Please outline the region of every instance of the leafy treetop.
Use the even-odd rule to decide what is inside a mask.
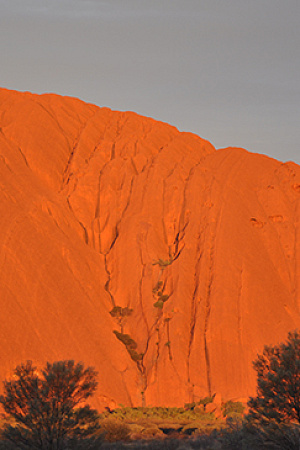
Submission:
[[[293,422],[300,423],[300,335],[297,330],[289,333],[287,341],[278,345],[272,346],[265,346],[263,353],[253,362],[254,368],[257,372],[257,396],[250,398],[248,403],[249,409],[248,420],[253,423],[258,423],[262,425],[266,425],[271,422],[278,423],[286,423]]]
[[[83,364],[72,361],[61,361],[46,364],[45,368],[39,372],[30,360],[16,367],[13,379],[4,381],[4,393],[0,398],[0,402],[5,410],[6,423],[4,427],[3,436],[21,448],[46,449],[60,450],[64,448],[66,440],[91,436],[98,428],[97,412],[82,404],[93,394],[97,386],[96,376],[97,374],[93,368],[89,367],[85,369]]]

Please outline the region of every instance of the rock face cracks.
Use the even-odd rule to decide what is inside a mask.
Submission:
[[[39,363],[60,359],[75,359],[96,367],[99,372],[99,386],[96,399],[98,406],[122,404],[179,406],[216,392],[226,399],[243,398],[254,393],[256,381],[251,362],[265,345],[284,340],[288,331],[300,326],[300,229],[300,167],[293,163],[284,164],[266,157],[231,148],[216,151],[210,143],[190,133],[181,133],[174,127],[130,113],[117,112],[87,104],[75,99],[49,95],[37,95],[0,90],[0,275],[1,329],[0,378],[8,377],[17,363],[29,359]]]

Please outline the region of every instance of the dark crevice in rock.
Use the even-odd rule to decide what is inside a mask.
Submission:
[[[110,290],[110,286],[111,276],[107,266],[107,255],[104,255],[104,258],[105,270],[107,274],[107,280],[104,286],[105,289],[109,296],[113,307],[117,306],[113,295]]]
[[[60,191],[62,191],[67,184],[69,183],[71,175],[71,167],[75,154],[77,148],[81,138],[82,134],[88,125],[91,120],[96,114],[96,110],[89,119],[87,119],[85,123],[80,127],[79,132],[76,138],[70,153],[66,166],[63,172],[62,183]]]

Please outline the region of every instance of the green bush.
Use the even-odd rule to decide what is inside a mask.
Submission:
[[[127,350],[130,355],[132,360],[136,362],[141,361],[142,361],[143,357],[143,353],[139,353],[135,350],[130,348],[127,348]]]
[[[253,422],[256,422],[258,426],[265,426],[274,421],[278,423],[283,423],[296,422],[300,424],[300,363],[300,334],[297,330],[288,334],[287,342],[272,346],[265,346],[262,354],[253,363],[254,368],[257,372],[257,396],[250,398],[248,403],[249,409],[248,419]]]
[[[241,402],[228,401],[225,403],[223,403],[221,407],[222,411],[223,417],[237,416],[242,415],[245,409],[245,408]]]
[[[110,313],[112,317],[117,318],[127,317],[131,315],[133,311],[133,309],[126,307],[114,306]]]
[[[158,281],[154,288],[153,287],[152,293],[154,294],[158,292],[159,290],[161,293],[160,288],[163,288],[163,281]]]
[[[0,398],[1,403],[5,413],[5,421],[2,432],[2,437],[20,448],[38,449],[43,448],[53,448],[54,442],[57,448],[67,447],[67,441],[76,440],[92,437],[99,428],[97,411],[83,404],[95,392],[97,385],[97,373],[92,367],[84,368],[83,363],[76,363],[71,360],[53,362],[48,364],[38,372],[37,367],[30,361],[17,366],[12,379],[3,381],[3,394]]]
[[[163,308],[164,302],[161,300],[156,301],[153,305],[155,307],[161,309]]]
[[[169,265],[171,265],[173,261],[173,259],[168,260],[164,260],[160,258],[161,259],[159,259],[153,263],[151,264],[154,265],[158,265],[163,269]]]
[[[145,427],[141,433],[142,437],[147,438],[153,438],[161,436],[163,436],[163,432],[157,427],[152,425],[152,426],[146,428]]]
[[[130,336],[130,335],[119,332],[115,330],[113,331],[116,336],[125,346],[132,360],[135,362],[141,361],[143,358],[143,353],[139,353],[136,351],[137,345],[137,344]]]
[[[137,344],[130,336],[130,335],[119,332],[116,330],[113,331],[117,338],[128,348],[133,349],[133,350],[137,348]]]

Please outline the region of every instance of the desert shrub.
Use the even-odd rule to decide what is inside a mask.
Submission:
[[[241,416],[243,413],[245,409],[245,408],[241,402],[228,401],[225,403],[223,403],[221,407],[222,411],[223,417],[232,417]]]
[[[191,427],[196,427],[200,433],[204,433],[206,429],[210,433],[213,428],[219,428],[221,421],[216,420],[213,413],[208,413],[204,411],[204,406],[200,405],[202,411],[192,410],[185,410],[184,408],[170,407],[124,407],[118,408],[112,411],[101,414],[101,419],[109,419],[122,420],[131,426],[134,423],[149,429],[149,424],[154,425],[163,430],[168,429],[172,429],[180,431],[187,423],[192,424]]]
[[[113,331],[117,338],[125,345],[126,349],[130,356],[133,361],[137,362],[142,360],[143,358],[143,353],[139,353],[136,351],[137,347],[137,343],[132,339],[130,335],[115,330]]]
[[[254,368],[257,372],[257,396],[250,398],[248,404],[249,408],[249,412],[245,417],[245,422],[244,427],[249,435],[251,435],[256,443],[256,448],[285,449],[300,448],[300,438],[299,434],[300,420],[300,337],[299,331],[289,332],[287,342],[272,346],[265,346],[263,353],[253,363]]]
[[[130,430],[130,439],[133,440],[137,440],[142,438],[142,431],[144,430],[144,426],[136,423],[132,424],[128,424],[128,426]]]
[[[16,367],[13,379],[4,381],[4,394],[0,397],[0,401],[5,412],[5,422],[2,433],[2,437],[21,448],[41,449],[66,448],[66,443],[73,440],[83,439],[94,435],[99,428],[97,411],[92,409],[87,405],[81,406],[94,392],[97,386],[96,376],[97,374],[93,368],[89,367],[85,369],[83,364],[72,361],[60,361],[52,363],[47,363],[45,368],[39,373],[31,361],[27,362]]]
[[[249,409],[248,420],[252,423],[256,423],[260,428],[273,422],[282,423],[296,422],[300,424],[300,335],[296,330],[288,334],[287,342],[272,346],[265,346],[263,353],[253,363],[254,368],[257,372],[257,396],[250,398],[248,403]]]
[[[100,430],[103,435],[105,440],[110,442],[119,441],[128,441],[130,438],[130,433],[131,431],[129,426],[125,423],[118,420],[108,419],[109,420],[105,420],[101,421],[101,428]]]
[[[197,429],[198,431],[197,425],[193,423],[190,423],[186,425],[182,428],[182,433],[189,435],[190,435],[194,434]]]
[[[128,307],[114,306],[112,310],[110,311],[110,315],[116,320],[122,331],[127,321],[127,318],[132,315],[133,311],[134,310]]]
[[[213,394],[215,395],[205,397],[199,400],[199,404],[204,406],[204,407],[209,404],[212,403],[213,403],[214,399],[216,394]]]
[[[247,421],[242,420],[240,416],[239,420],[231,418],[226,420],[226,427],[218,431],[218,439],[222,446],[222,450],[262,450],[266,449],[273,450],[299,450],[300,446],[300,426],[297,424],[287,424],[283,423],[279,424],[275,422],[269,423],[268,426],[258,427],[256,424],[252,425]]]
[[[215,397],[215,393],[214,395],[205,397],[196,402],[189,403],[185,403],[184,408],[186,410],[197,411],[198,409],[198,412],[206,410],[205,409],[206,405],[207,405],[213,402]]]
[[[153,305],[153,306],[157,308],[162,309],[164,305],[164,302],[161,300],[156,301]]]
[[[141,433],[143,438],[152,438],[157,437],[165,435],[164,434],[160,429],[152,424],[153,425],[147,428],[143,429]]]
[[[220,428],[220,424],[214,420],[212,421],[194,421],[185,425],[182,430],[182,434],[188,435],[196,437],[197,436],[209,436],[216,431],[216,429]]]
[[[116,330],[113,331],[117,338],[128,348],[133,350],[137,348],[137,344],[130,336],[130,335],[119,332]]]
[[[267,445],[274,448],[274,450],[300,450],[300,426],[297,424],[282,424],[274,428],[270,427],[266,430],[264,430],[264,434],[262,437],[263,442],[265,446]]]
[[[132,360],[136,362],[141,361],[143,358],[143,353],[139,353],[135,350],[130,348],[127,348],[127,350]]]
[[[226,427],[223,428],[216,433],[218,441],[220,442],[222,450],[258,450],[260,447],[261,441],[255,433],[250,433],[241,418],[229,418],[226,422]]]
[[[274,422],[270,423],[266,426],[261,427],[249,425],[249,422],[244,422],[244,430],[247,442],[251,444],[250,448],[257,449],[284,450],[299,450],[300,446],[300,426],[297,424],[278,423]]]
[[[159,265],[160,268],[163,269],[169,265],[171,265],[173,261],[172,257],[170,260],[164,260],[160,258],[159,260],[158,260],[151,264],[154,265]]]
[[[112,310],[110,312],[111,316],[115,318],[119,318],[128,317],[132,314],[133,310],[132,308],[126,307],[114,306]]]

